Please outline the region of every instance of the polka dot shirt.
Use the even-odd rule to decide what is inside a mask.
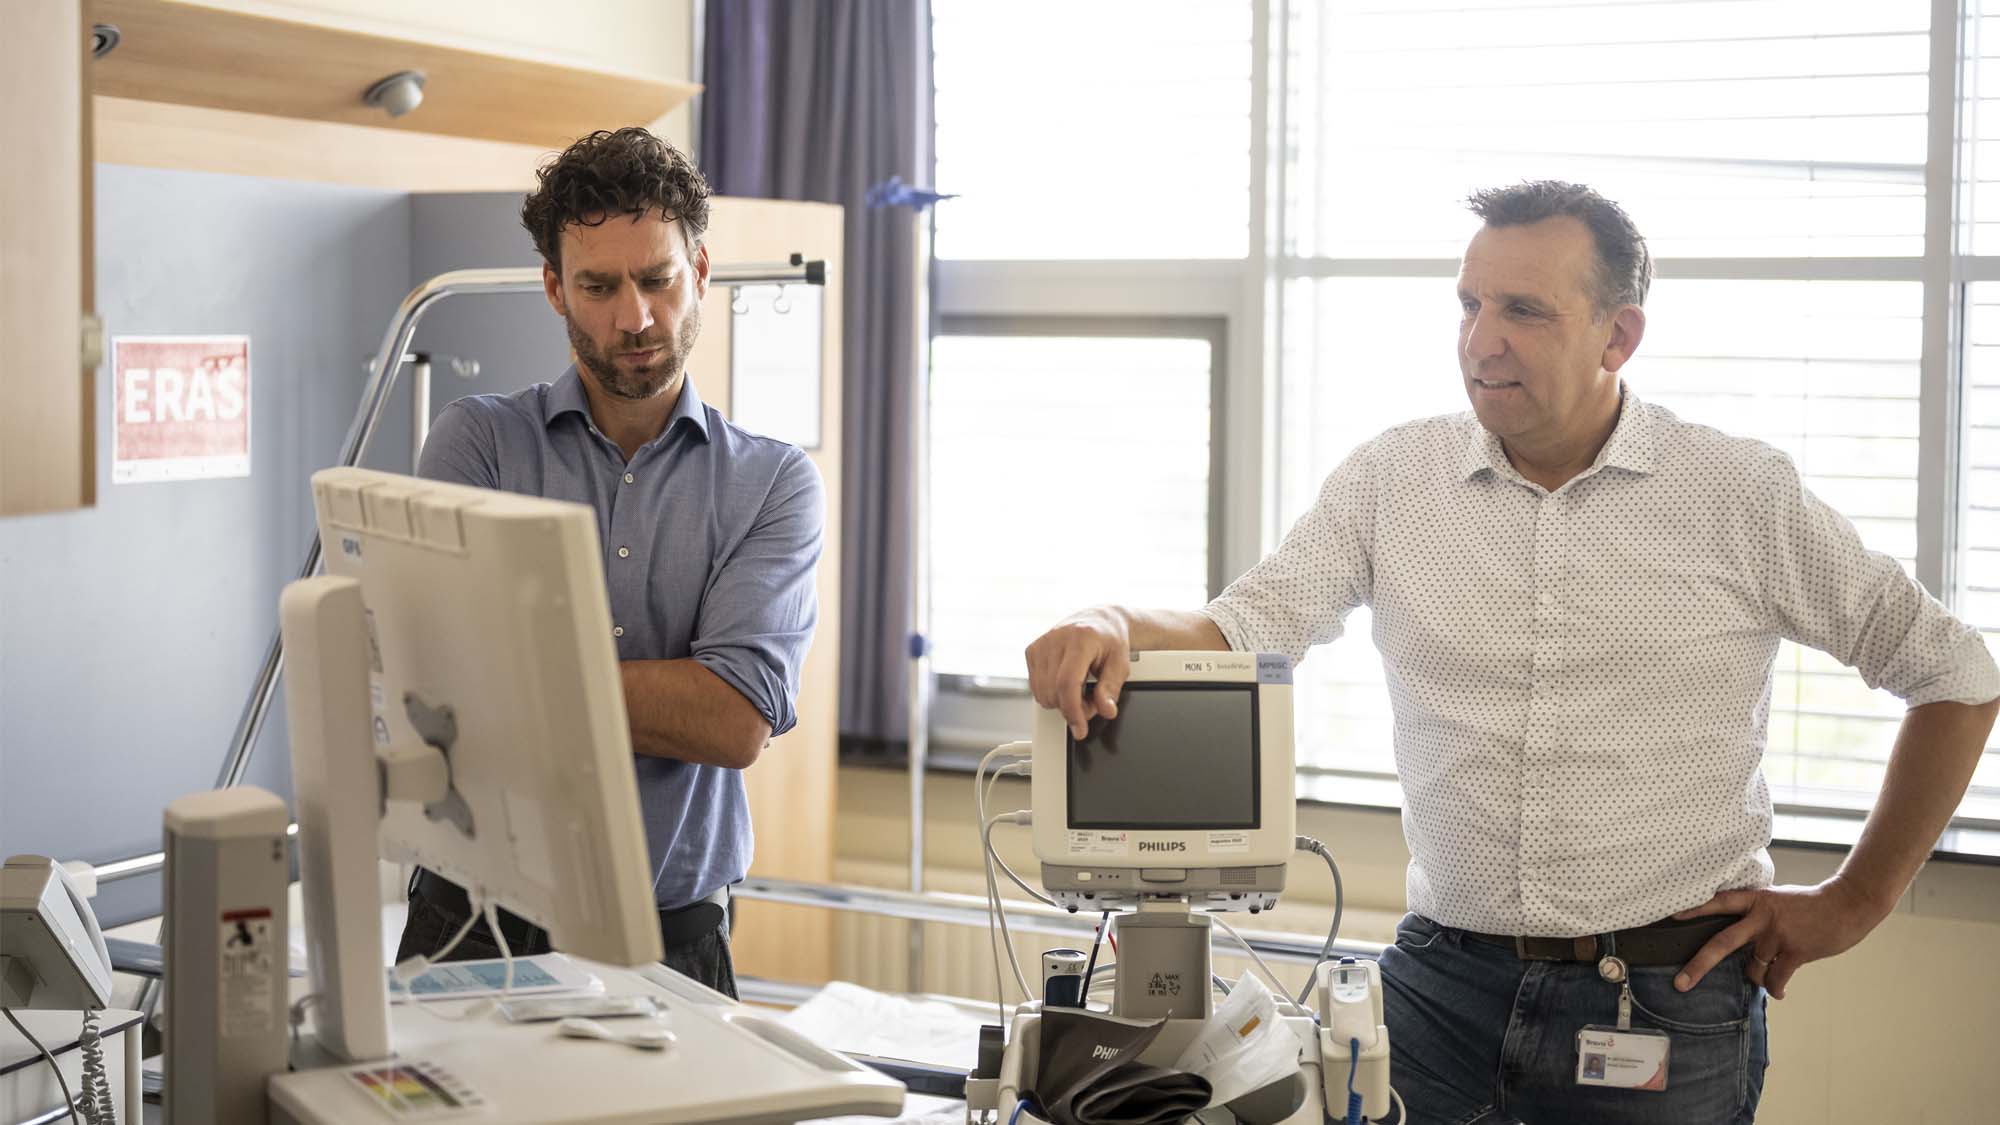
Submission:
[[[1325,482],[1315,503],[1277,548],[1204,609],[1236,650],[1284,652],[1294,659],[1340,636],[1349,610],[1369,605],[1392,699],[1396,763],[1404,791],[1409,908],[1452,926],[1503,934],[1573,936],[1647,924],[1727,889],[1769,885],[1772,807],[1762,770],[1774,659],[1781,637],[1826,651],[1911,704],[1985,701],[2000,694],[2000,676],[1979,634],[1947,613],[1889,557],[1864,549],[1851,524],[1806,490],[1792,461],[1771,447],[1689,423],[1628,393],[1612,436],[1591,468],[1552,492],[1524,479],[1471,412],[1403,424],[1359,447]]]

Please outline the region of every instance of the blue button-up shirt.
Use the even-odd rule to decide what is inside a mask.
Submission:
[[[616,647],[621,660],[694,659],[740,692],[780,735],[793,726],[801,668],[818,618],[814,571],[822,549],[825,500],[819,471],[799,448],[739,429],[701,401],[690,376],[663,431],[628,460],[594,425],[580,378],[573,366],[552,384],[539,384],[511,395],[479,395],[455,400],[434,421],[418,469],[427,478],[584,503],[597,512]],[[635,755],[638,788],[660,907],[685,906],[748,874],[753,834],[740,770]]]

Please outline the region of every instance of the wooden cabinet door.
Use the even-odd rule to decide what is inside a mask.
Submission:
[[[4,34],[0,34],[0,104],[8,107],[0,131],[7,159],[0,161],[0,515],[55,511],[90,505],[95,500],[94,370],[83,369],[83,314],[93,304],[91,265],[92,179],[89,88],[90,21],[87,0],[36,0],[7,6]]]
[[[840,630],[841,393],[841,265],[844,223],[842,208],[827,204],[716,197],[706,239],[713,263],[783,262],[793,252],[828,261],[829,279],[822,305],[821,443],[810,455],[825,481],[827,504],[824,550],[817,570],[819,622],[803,669],[795,729],[775,739],[745,776],[755,835],[754,874],[824,883],[832,881],[838,735],[838,662]],[[813,985],[831,976],[832,920],[823,908],[740,902],[732,949],[739,972]],[[731,290],[713,286],[703,306],[703,332],[688,366],[704,400],[731,416]]]

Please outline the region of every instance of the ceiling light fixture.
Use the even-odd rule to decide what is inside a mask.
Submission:
[[[363,99],[366,104],[380,108],[393,118],[401,117],[419,106],[423,100],[426,77],[422,71],[410,70],[397,73],[382,79],[369,88]]]

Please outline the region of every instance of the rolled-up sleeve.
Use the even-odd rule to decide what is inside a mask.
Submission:
[[[1237,579],[1200,611],[1214,623],[1235,651],[1282,652],[1298,663],[1310,647],[1339,638],[1349,612],[1368,602],[1372,585],[1372,545],[1376,491],[1376,442],[1358,449],[1325,480],[1313,506],[1297,521],[1277,549]]]
[[[734,687],[766,718],[774,737],[788,730],[796,723],[796,703],[802,667],[817,623],[816,567],[823,549],[826,495],[818,470],[804,453],[794,449],[779,469],[748,533],[720,563],[703,596],[692,643],[692,658]]]
[[[1871,687],[1888,690],[1912,706],[1936,702],[1984,703],[2000,695],[2000,673],[1979,631],[1952,616],[1889,556],[1866,549],[1851,523],[1806,489],[1790,459],[1776,454],[1766,466],[1771,509],[1764,587],[1779,635],[1824,651],[1857,670]]]

